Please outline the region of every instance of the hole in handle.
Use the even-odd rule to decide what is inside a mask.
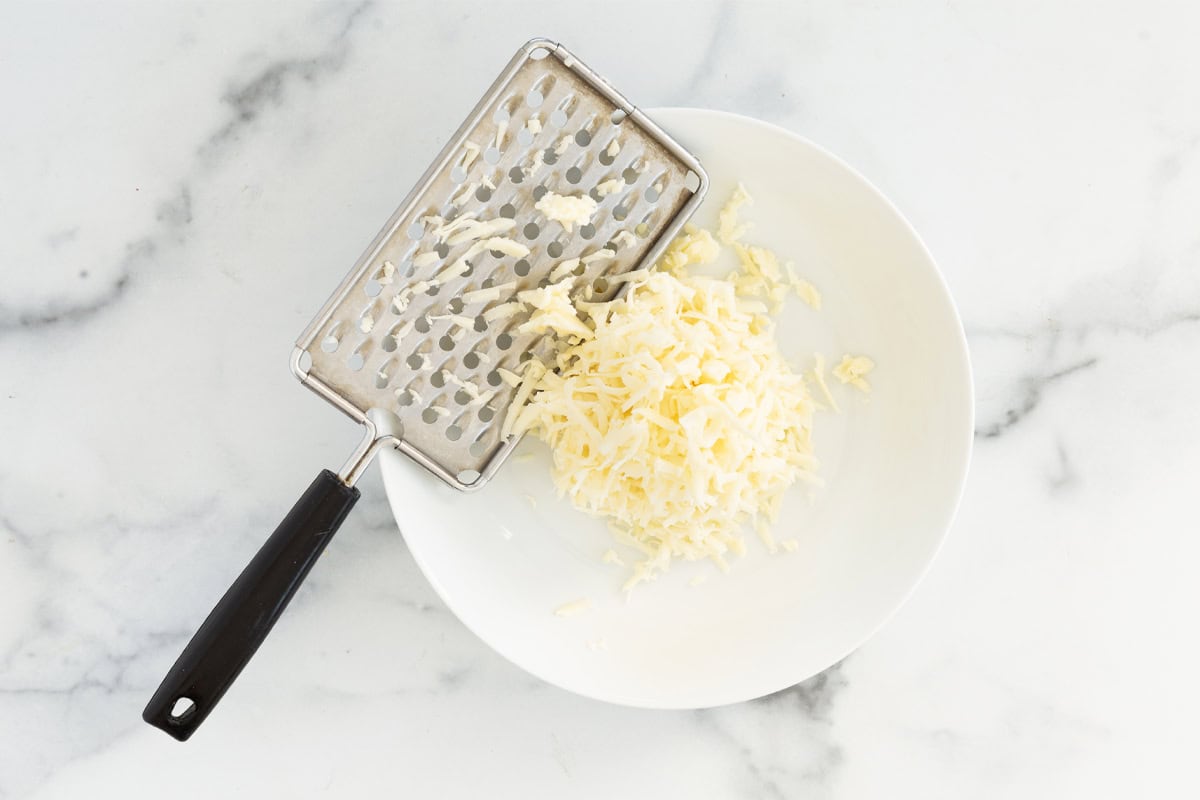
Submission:
[[[194,700],[185,696],[177,699],[172,706],[169,713],[169,721],[173,723],[180,723],[193,713],[195,712],[197,706]]]

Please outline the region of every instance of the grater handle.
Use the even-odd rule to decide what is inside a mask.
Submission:
[[[307,574],[360,496],[359,490],[343,482],[332,471],[322,470],[229,589],[225,593],[183,651],[144,710],[142,719],[180,741],[186,741],[206,718],[264,640]]]

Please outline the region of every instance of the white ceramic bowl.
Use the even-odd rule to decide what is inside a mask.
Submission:
[[[449,608],[486,643],[519,666],[550,683],[592,698],[639,707],[695,709],[746,700],[785,688],[825,669],[858,647],[897,610],[928,568],[952,520],[966,474],[973,429],[972,387],[965,338],[950,295],[926,249],[902,216],[871,184],[834,156],[786,130],[742,116],[698,109],[658,109],[649,114],[695,153],[711,174],[713,188],[694,222],[715,229],[715,215],[739,179],[755,198],[743,215],[755,224],[746,240],[772,248],[821,289],[825,307],[818,313],[791,299],[778,325],[780,348],[795,367],[807,368],[815,351],[835,363],[845,353],[867,354],[877,362],[869,397],[832,382],[844,414],[820,413],[813,439],[827,487],[815,492],[797,488],[787,499],[775,536],[799,540],[799,552],[770,556],[751,533],[747,553],[726,576],[707,563],[679,563],[657,581],[639,586],[628,600],[619,591],[626,571],[599,559],[613,544],[603,524],[578,512],[552,494],[547,448],[528,438],[492,483],[476,494],[456,493],[395,452],[382,457],[384,482],[398,525],[420,567]],[[552,614],[563,603],[587,597],[592,609],[568,618]],[[688,585],[698,573],[709,578],[700,586]]]

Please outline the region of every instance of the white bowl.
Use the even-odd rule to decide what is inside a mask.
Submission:
[[[697,109],[658,109],[649,114],[695,153],[710,172],[713,188],[694,222],[714,229],[716,212],[740,180],[756,201],[742,215],[755,223],[746,240],[772,248],[821,289],[825,308],[816,313],[793,299],[779,319],[778,336],[783,353],[796,368],[808,368],[816,351],[835,364],[844,353],[867,354],[877,362],[869,397],[830,379],[844,414],[820,413],[813,438],[826,488],[793,490],[774,536],[799,540],[799,552],[770,555],[750,533],[747,554],[724,576],[707,562],[678,563],[657,581],[639,586],[627,600],[619,590],[627,571],[599,559],[613,544],[603,524],[553,496],[546,446],[528,438],[492,483],[476,494],[454,492],[398,453],[384,453],[381,469],[395,517],[415,559],[445,603],[479,637],[512,662],[550,683],[602,701],[651,708],[699,708],[751,699],[795,684],[834,664],[862,643],[897,610],[928,568],[953,518],[965,477],[972,443],[973,399],[965,336],[950,296],[929,253],[903,217],[870,183],[832,155],[786,130],[738,115]],[[580,597],[592,600],[591,609],[565,618],[553,610]]]

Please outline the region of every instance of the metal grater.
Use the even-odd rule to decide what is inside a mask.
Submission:
[[[552,41],[534,38],[519,50],[298,340],[290,363],[300,381],[364,426],[365,437],[340,472],[322,472],[205,620],[145,709],[143,719],[183,741],[193,733],[251,657],[359,495],[353,485],[381,447],[395,447],[458,490],[475,490],[486,484],[517,445],[518,437],[501,438],[500,426],[516,391],[501,379],[500,368],[516,372],[522,360],[550,355],[552,344],[542,335],[519,332],[525,313],[488,320],[488,312],[512,300],[517,292],[546,285],[562,261],[601,254],[556,280],[572,280],[572,295],[600,301],[613,298],[622,286],[605,279],[655,261],[703,199],[709,181],[698,161],[568,50]],[[504,235],[530,249],[523,259],[486,249],[465,260],[466,272],[434,285],[434,277],[466,255],[471,242],[442,241],[435,234],[435,217],[448,223],[508,219],[514,224]],[[562,195],[588,194],[599,204],[589,223],[570,231],[543,216],[534,206],[547,191]],[[472,291],[516,282],[505,295],[483,302],[466,302]],[[376,409],[396,416],[395,433],[380,433],[368,413]]]
[[[551,270],[564,259],[589,255],[604,247],[616,250],[613,260],[595,262],[575,280],[578,290],[656,258],[701,201],[708,182],[699,162],[561,45],[536,39],[520,49],[296,344],[291,366],[303,383],[368,428],[367,441],[341,474],[351,481],[364,466],[376,437],[366,412],[375,407],[397,415],[403,436],[392,444],[457,489],[478,489],[494,474],[518,442],[501,439],[498,425],[515,391],[501,380],[496,368],[514,369],[520,360],[539,353],[539,335],[516,332],[525,315],[487,325],[483,313],[513,298],[503,297],[485,305],[464,305],[460,295],[471,290],[518,280],[517,291],[544,285]],[[508,217],[517,223],[510,237],[532,249],[524,260],[487,252],[475,258],[467,275],[415,297],[404,313],[397,313],[391,302],[399,290],[431,277],[462,254],[470,244],[449,247],[435,240],[421,218],[435,216],[450,220],[472,212],[480,220]],[[547,191],[562,195],[586,192],[600,203],[591,224],[569,233],[534,210],[534,203]],[[471,404],[469,392],[446,375],[496,395],[485,405]],[[614,179],[622,182],[621,190],[601,197],[596,187]],[[438,260],[414,267],[413,258],[433,252]],[[470,329],[442,317],[449,314],[473,320]],[[389,284],[382,272],[386,261],[396,268]],[[471,160],[467,142],[480,147],[478,156]],[[529,121],[536,117],[542,129],[532,134]]]

